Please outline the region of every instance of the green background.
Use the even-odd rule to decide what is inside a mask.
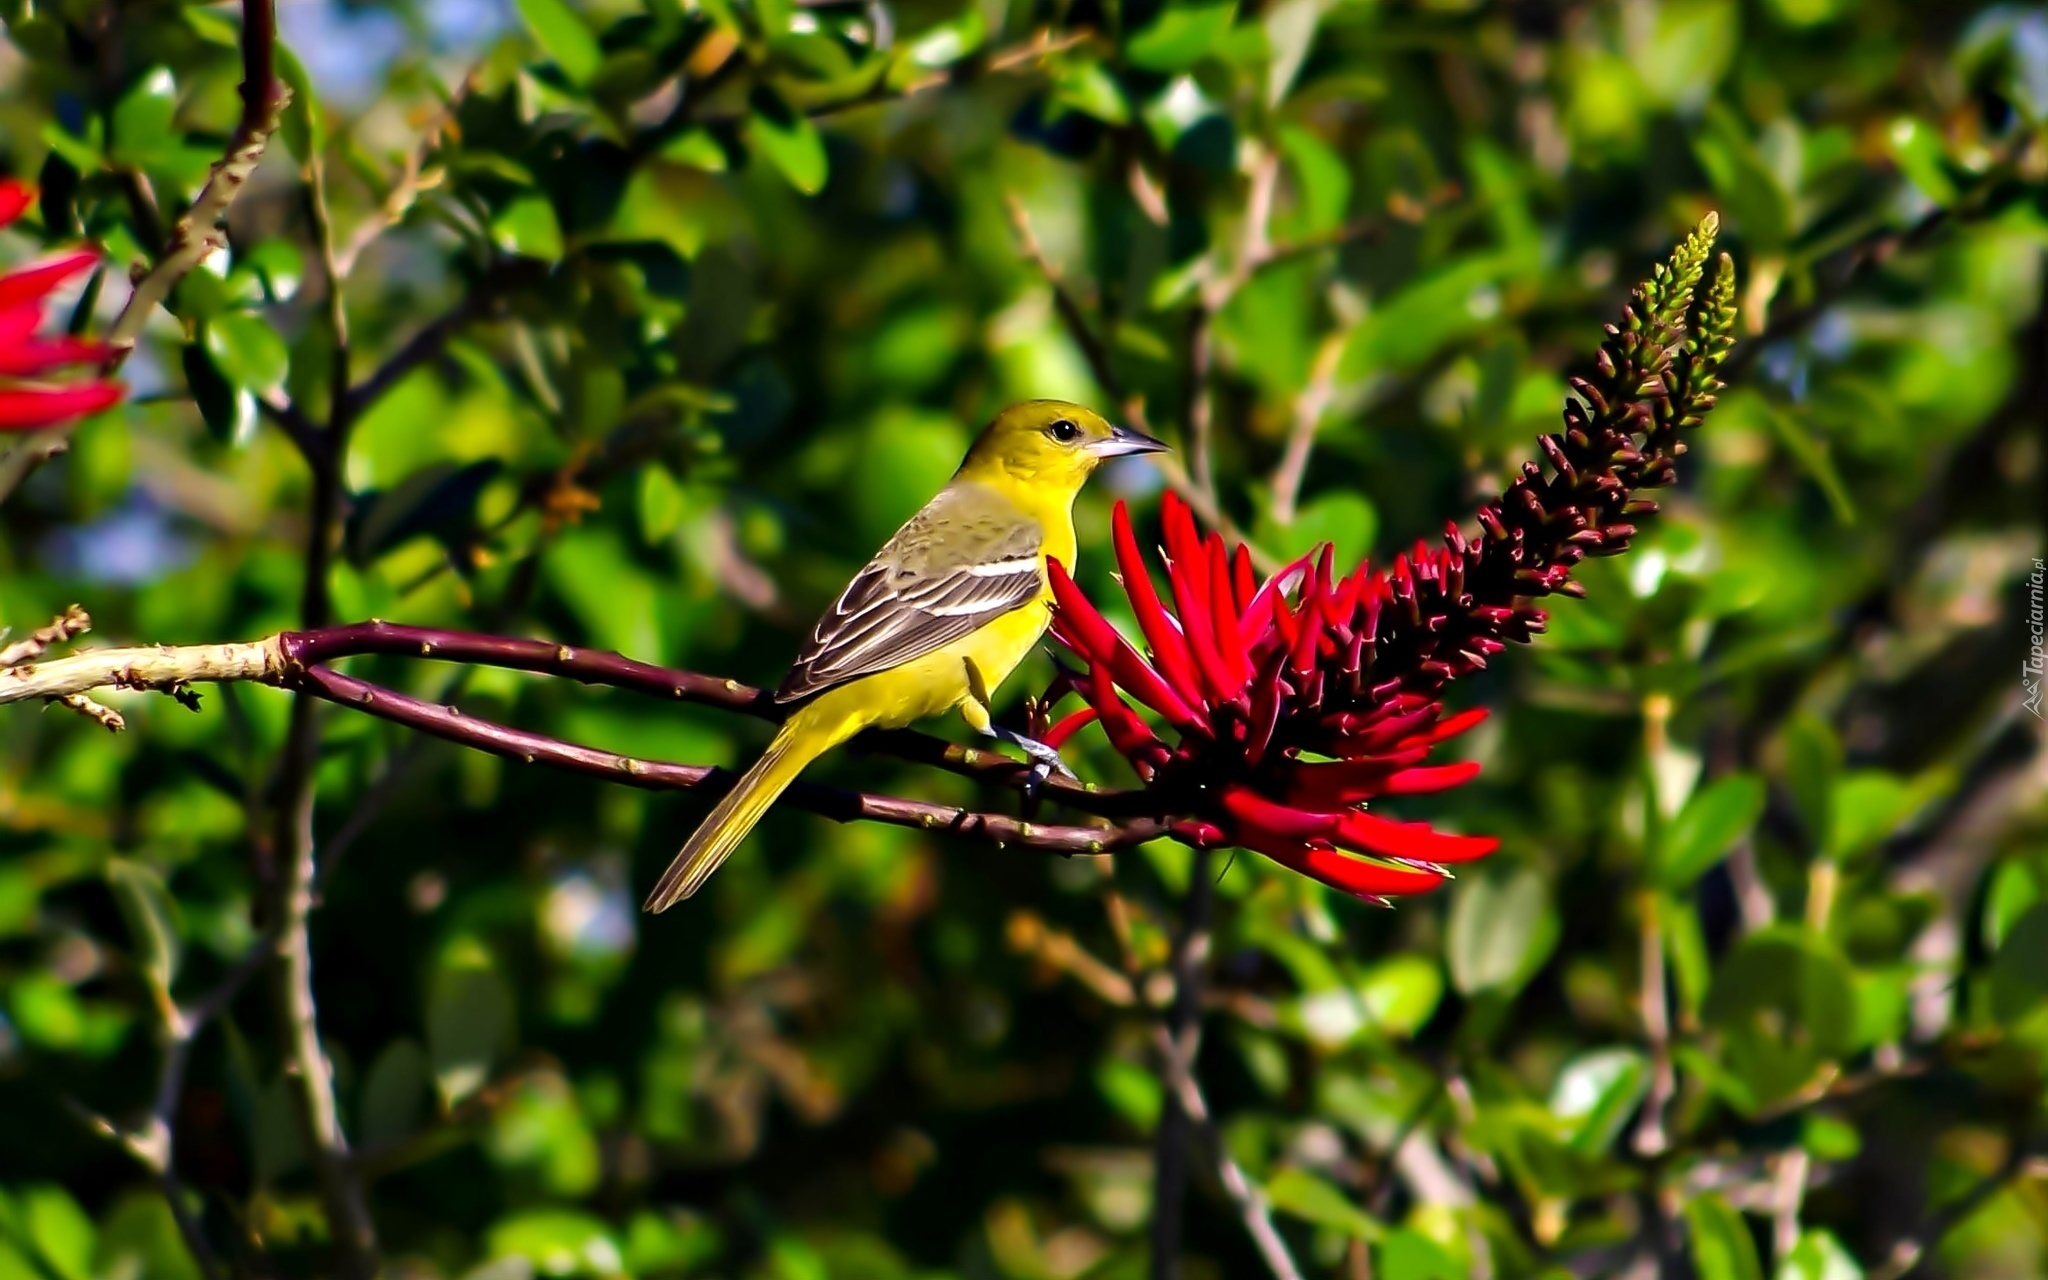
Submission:
[[[1219,504],[1263,552],[1382,556],[1473,512],[1533,451],[1632,283],[1710,208],[1744,274],[1732,383],[1631,555],[1588,564],[1544,637],[1455,692],[1495,713],[1461,748],[1486,766],[1474,785],[1389,810],[1504,841],[1442,894],[1377,911],[1241,855],[1222,873],[1201,1075],[1227,1147],[1266,1199],[1303,1273],[1417,1280],[1580,1274],[2023,1277],[2048,1273],[2042,1057],[2048,1050],[2048,771],[2019,677],[2047,497],[2048,14],[2035,6],[1805,0],[1455,5],[1334,0],[601,4],[521,0],[516,7],[288,6],[280,71],[296,90],[278,139],[232,213],[232,249],[186,280],[126,371],[134,393],[0,508],[0,619],[23,633],[77,600],[104,644],[249,640],[302,621],[313,476],[277,417],[328,422],[340,347],[328,261],[344,268],[345,372],[359,388],[439,316],[447,342],[359,403],[340,470],[346,526],[326,583],[335,615],[531,635],[772,684],[821,605],[952,469],[975,426],[1013,398],[1063,396],[1115,409],[1012,225],[1012,197],[1152,427],[1188,452],[1190,408],[1208,399]],[[635,905],[705,805],[518,767],[338,711],[322,717],[314,826],[326,879],[310,924],[319,1030],[392,1276],[1105,1277],[1143,1274],[1158,1082],[1147,1027],[1189,863],[1177,845],[1079,861],[777,811],[700,897],[657,919]],[[198,1276],[154,1176],[79,1113],[138,1123],[158,1087],[160,993],[198,1001],[259,937],[282,863],[273,825],[289,694],[206,688],[198,715],[159,695],[109,694],[130,724],[117,738],[60,709],[9,706],[0,727],[0,1277]],[[171,3],[6,3],[0,167],[42,184],[41,207],[0,238],[0,261],[86,236],[109,249],[99,325],[217,158],[240,110],[236,11]],[[201,1034],[169,1114],[181,1202],[234,1274],[328,1275],[330,1230],[296,1115],[267,975]],[[766,740],[759,723],[526,675],[380,660],[350,670],[523,728],[658,759],[734,764]],[[1125,463],[1081,499],[1081,581],[1109,601],[1108,508],[1125,496],[1150,529],[1160,473]],[[1189,1218],[1190,1276],[1263,1273],[1229,1202],[1202,1168]],[[923,799],[1015,804],[933,771],[846,755],[817,777]],[[1119,1005],[1109,885],[1131,905],[1139,1004]],[[1089,779],[1129,781],[1092,730],[1068,754]],[[1274,476],[1304,418],[1315,442],[1298,496]],[[1052,675],[1036,657],[1002,691],[1011,714]]]

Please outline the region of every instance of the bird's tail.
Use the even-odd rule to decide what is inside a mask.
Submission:
[[[764,753],[717,804],[680,850],[644,903],[644,910],[657,913],[694,894],[744,839],[778,797],[816,756],[836,743],[838,736],[821,732],[803,723],[809,718],[800,713],[786,722]]]

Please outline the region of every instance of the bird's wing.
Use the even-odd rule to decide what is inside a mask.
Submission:
[[[859,677],[894,668],[935,651],[1037,598],[1045,585],[1040,556],[1042,529],[1001,500],[982,501],[982,494],[950,487],[903,527],[852,580],[835,603],[817,623],[775,698],[790,703]]]

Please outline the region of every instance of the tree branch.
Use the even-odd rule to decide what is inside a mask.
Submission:
[[[722,791],[731,781],[725,770],[623,756],[492,723],[330,670],[324,664],[349,656],[402,655],[530,671],[773,719],[781,714],[769,694],[738,682],[646,664],[611,653],[539,641],[373,622],[285,633],[249,643],[96,650],[0,672],[0,704],[56,698],[103,688],[185,693],[191,684],[247,682],[289,689],[491,754],[644,789]],[[792,804],[838,821],[865,820],[953,834],[1002,847],[1010,845],[1069,855],[1107,852],[1175,834],[1172,822],[1154,815],[1160,806],[1142,792],[1100,791],[1065,782],[1040,793],[1071,808],[1120,819],[1107,826],[1043,824],[949,806],[799,783],[787,795]],[[1022,785],[1029,767],[990,751],[959,747],[922,733],[901,730],[865,735],[863,745],[901,758],[1000,784]]]

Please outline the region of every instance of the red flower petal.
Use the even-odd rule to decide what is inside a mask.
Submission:
[[[0,310],[0,346],[21,342],[31,337],[42,324],[42,309],[39,303]]]
[[[1248,731],[1244,747],[1246,763],[1255,768],[1261,763],[1278,727],[1283,699],[1281,676],[1286,656],[1283,651],[1276,649],[1269,653],[1251,683]]]
[[[5,227],[20,217],[36,199],[36,189],[13,179],[0,180],[0,227]]]
[[[1391,775],[1387,780],[1382,794],[1393,796],[1433,794],[1462,785],[1477,776],[1481,769],[1478,761],[1466,761],[1439,766],[1403,769]]]
[[[1494,852],[1499,845],[1498,838],[1459,836],[1437,832],[1426,823],[1397,823],[1356,810],[1341,814],[1337,839],[1345,847],[1376,855],[1436,863],[1458,863],[1476,860]]]
[[[98,412],[118,402],[126,389],[118,383],[99,382],[74,386],[52,387],[17,387],[0,389],[0,430],[23,430],[43,427]]]
[[[80,249],[64,253],[0,276],[0,311],[41,299],[77,272],[98,263],[101,255],[95,249]]]
[[[1205,552],[1197,542],[1184,555],[1175,550],[1169,577],[1175,600],[1175,611],[1180,620],[1200,682],[1206,693],[1206,703],[1211,706],[1230,701],[1242,690],[1242,680],[1233,678],[1220,656],[1209,603]],[[1175,537],[1169,532],[1169,550]]]
[[[1466,732],[1487,718],[1489,710],[1482,707],[1467,710],[1442,721],[1421,732],[1403,738],[1400,745],[1405,747],[1437,744]]]
[[[1236,547],[1232,560],[1232,580],[1237,609],[1241,615],[1248,611],[1256,595],[1257,585],[1248,547],[1241,543]]]
[[[1098,720],[1100,714],[1092,705],[1071,713],[1049,728],[1042,740],[1043,744],[1056,750],[1062,747],[1082,728]]]
[[[1078,648],[1106,667],[1117,683],[1179,727],[1197,723],[1197,717],[1159,675],[1102,616],[1056,560],[1048,560],[1048,574],[1061,617],[1081,643]]]
[[[1117,696],[1106,669],[1098,664],[1092,664],[1088,678],[1082,684],[1081,691],[1095,711],[1113,747],[1137,769],[1141,777],[1147,780],[1171,754],[1140,716]]]
[[[1258,852],[1288,868],[1338,890],[1360,898],[1417,894],[1431,891],[1443,883],[1446,877],[1418,868],[1393,867],[1380,862],[1354,857],[1336,850],[1307,844],[1291,845],[1276,842],[1267,847],[1254,846]]]
[[[1276,837],[1289,841],[1333,838],[1339,830],[1340,814],[1307,811],[1277,802],[1245,786],[1234,785],[1223,788],[1220,803],[1235,825],[1235,833],[1248,839],[1268,839]]]
[[[1117,501],[1112,520],[1113,541],[1126,595],[1131,601],[1138,622],[1162,674],[1191,707],[1205,706],[1186,640],[1176,622],[1166,613],[1132,531],[1125,502]]]
[[[1209,602],[1216,634],[1218,654],[1224,669],[1230,676],[1234,694],[1242,698],[1245,684],[1252,674],[1243,637],[1238,625],[1237,605],[1233,597],[1231,574],[1224,542],[1219,535],[1212,534],[1206,545],[1210,594]]]
[[[1389,779],[1426,759],[1427,749],[1417,749],[1388,756],[1376,756],[1359,760],[1327,763],[1297,763],[1287,774],[1288,802],[1306,808],[1337,811],[1388,793]]]
[[[0,340],[0,376],[15,377],[33,377],[55,369],[87,363],[99,363],[106,359],[109,349],[105,343],[66,336],[46,340],[34,340],[10,343]]]

